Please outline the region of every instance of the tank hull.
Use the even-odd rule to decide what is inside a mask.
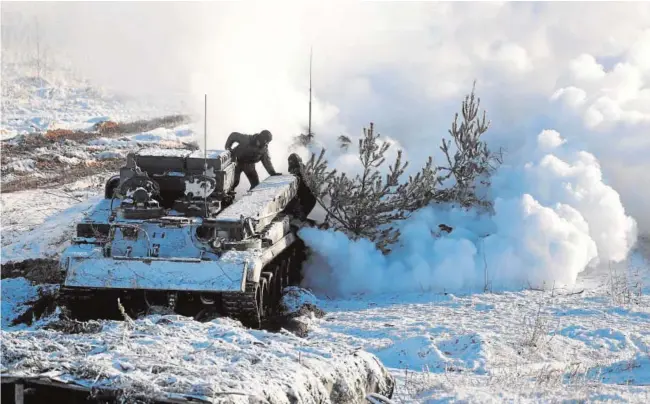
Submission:
[[[209,319],[215,316],[225,316],[240,320],[246,327],[261,328],[267,320],[276,314],[284,287],[299,284],[302,279],[301,266],[306,256],[303,241],[293,236],[289,245],[282,243],[266,250],[266,254],[259,254],[270,259],[263,261],[259,259],[249,266],[243,261],[239,270],[230,262],[226,264],[215,261],[161,260],[146,262],[142,260],[118,260],[102,258],[72,259],[60,292],[66,316],[78,320],[105,319],[122,320],[127,316],[134,318],[144,315],[162,313],[175,313],[199,320]],[[230,273],[223,273],[220,267],[230,267]]]
[[[269,177],[233,203],[222,204],[212,195],[221,195],[222,185],[219,181],[210,198],[211,206],[221,206],[217,212],[201,211],[200,200],[184,199],[168,206],[183,206],[186,210],[179,212],[149,198],[157,192],[164,197],[166,182],[161,179],[175,180],[188,173],[188,154],[170,153],[162,163],[157,151],[150,156],[136,156],[123,168],[119,185],[113,178],[110,186],[119,190],[126,199],[104,199],[77,226],[77,236],[61,257],[61,269],[64,273],[61,292],[65,313],[70,317],[81,320],[104,318],[118,319],[163,311],[172,312],[201,319],[216,314],[240,319],[247,326],[259,328],[266,317],[273,315],[279,303],[283,288],[300,282],[301,264],[305,257],[304,245],[296,234],[302,222],[296,223],[291,212],[286,210],[297,198],[299,177],[287,175]],[[210,170],[233,166],[227,155],[216,152]],[[153,173],[151,177],[139,170],[132,171],[131,166],[143,167]],[[194,212],[204,212],[203,216],[197,216]],[[198,209],[188,207],[197,203]],[[165,166],[171,167],[173,171],[166,171]]]

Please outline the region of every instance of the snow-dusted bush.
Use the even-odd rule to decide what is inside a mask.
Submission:
[[[479,183],[488,184],[490,174],[495,168],[493,163],[501,161],[480,138],[489,128],[485,113],[479,118],[480,99],[476,97],[474,89],[466,96],[461,107],[462,120],[459,125],[459,113],[455,115],[449,133],[452,140],[443,139],[441,148],[446,160],[446,165],[435,166],[431,156],[418,174],[404,179],[404,175],[408,162],[402,162],[402,150],[398,150],[393,164],[389,165],[388,173],[384,178],[381,173],[391,143],[387,141],[379,142],[380,134],[375,132],[373,123],[363,130],[363,136],[358,142],[358,158],[361,164],[361,172],[352,178],[346,173],[328,169],[328,162],[324,158],[325,148],[318,157],[313,153],[304,168],[304,177],[326,213],[325,222],[331,227],[345,232],[354,239],[365,238],[375,243],[377,247],[385,253],[389,251],[389,246],[398,240],[401,232],[393,224],[398,220],[404,219],[412,212],[434,202],[452,203],[465,207],[480,206],[489,207],[490,203],[477,195],[476,187]],[[343,136],[338,140],[342,149],[346,151],[351,142],[349,138]],[[302,144],[313,140],[302,137]]]

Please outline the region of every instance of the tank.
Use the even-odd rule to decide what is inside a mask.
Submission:
[[[126,314],[132,317],[161,311],[172,312],[202,320],[217,314],[239,319],[246,327],[258,328],[277,310],[283,289],[300,282],[301,265],[305,258],[305,246],[296,233],[304,225],[305,211],[311,211],[313,204],[302,205],[297,190],[305,188],[300,176],[291,174],[269,177],[237,199],[226,191],[233,184],[235,165],[228,151],[210,150],[206,152],[183,150],[145,149],[128,155],[124,167],[106,182],[104,196],[76,226],[76,235],[61,256],[62,285],[60,291],[64,313],[78,320],[105,318],[121,319]]]

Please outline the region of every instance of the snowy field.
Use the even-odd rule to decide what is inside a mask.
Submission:
[[[311,291],[286,302],[294,312],[306,301],[325,311],[323,316],[304,315],[298,319],[309,331],[304,339],[284,330],[278,332],[249,330],[227,317],[203,323],[175,315],[155,315],[121,322],[107,321],[61,326],[58,309],[29,324],[12,322],[31,313],[37,301],[56,292],[57,285],[37,285],[22,277],[1,279],[2,319],[2,375],[44,376],[87,386],[118,386],[128,394],[155,397],[189,396],[213,402],[327,403],[364,402],[364,390],[393,391],[393,403],[445,403],[650,402],[650,238],[644,235],[604,173],[581,127],[554,130],[551,118],[542,130],[516,133],[520,146],[494,174],[487,195],[495,201],[493,212],[462,211],[444,206],[428,206],[399,224],[401,236],[389,255],[383,255],[367,240],[352,241],[342,233],[311,228],[299,233],[313,254],[305,265],[303,288]],[[120,160],[130,151],[145,147],[182,148],[200,132],[193,123],[113,136],[64,141],[3,155],[2,185],[24,179],[45,179],[43,187],[0,194],[2,246],[1,264],[36,258],[57,258],[75,232],[75,224],[101,197],[107,172],[66,180],[64,185],[46,183],[63,168]],[[44,79],[23,75],[22,66],[3,63],[0,140],[15,143],[32,133],[58,129],[90,131],[101,121],[129,122],[188,112],[184,106],[145,102],[108,93],[71,74],[52,70]],[[626,108],[647,96],[647,47],[641,47],[613,68],[572,48],[570,70],[578,81],[540,80],[568,86],[539,98],[564,101],[596,126],[602,121],[650,122],[645,114],[626,110],[602,94],[610,94]],[[278,61],[278,74],[256,76],[246,67],[241,75],[231,74],[214,89],[221,95],[217,125],[254,121],[256,125],[278,124],[279,128],[293,128],[301,118],[281,114],[305,105],[298,91],[285,82],[284,66]],[[520,82],[488,84],[516,103],[527,94],[507,92],[537,78],[539,62],[513,42],[498,59],[511,68],[512,58],[521,59]],[[363,108],[380,88],[355,76],[355,81],[343,81],[364,114],[392,109],[395,93],[367,111]],[[355,171],[359,168],[355,147],[348,151],[328,151],[333,168]],[[338,137],[343,127],[331,111],[315,111],[323,129],[330,122]],[[252,67],[263,58],[247,50],[222,60],[243,60]],[[385,122],[409,119],[407,100],[397,116],[386,113]],[[507,111],[505,122],[519,121],[519,112]],[[445,71],[434,71],[437,85],[446,81]],[[391,45],[380,36],[377,49]],[[451,233],[439,232],[441,223],[451,227]],[[399,55],[395,67],[412,54]],[[490,64],[490,72],[509,71]],[[388,87],[404,85],[386,78]],[[353,58],[341,53],[344,66]],[[634,145],[635,152],[644,153],[642,146]],[[429,60],[421,70],[430,72]],[[257,94],[268,90],[268,99]]]
[[[2,214],[2,263],[9,261],[18,261],[31,258],[46,257],[58,254],[74,234],[75,228],[71,225],[73,221],[81,219],[85,211],[101,198],[103,191],[103,176],[96,178],[89,178],[81,180],[67,186],[63,189],[43,190],[30,190],[13,193],[3,193],[1,202]]]
[[[97,122],[106,121],[124,122],[175,114],[181,110],[180,105],[172,105],[144,103],[138,100],[114,95],[96,87],[68,71],[49,70],[48,75],[40,78],[22,75],[26,68],[23,64],[18,63],[2,62],[2,113],[0,135],[0,141],[20,135],[57,129],[64,129],[90,131]]]
[[[566,400],[646,403],[650,398],[650,280],[647,258],[650,245],[644,238],[630,251],[631,223],[618,209],[609,187],[603,186],[589,156],[561,149],[563,141],[557,133],[548,130],[538,136],[539,151],[502,171],[495,184],[526,180],[528,196],[499,191],[502,197],[515,199],[487,223],[470,215],[425,211],[404,225],[403,249],[385,258],[368,243],[352,243],[340,234],[311,230],[301,234],[318,255],[308,264],[306,282],[317,294],[311,301],[327,313],[323,318],[303,318],[310,328],[307,338],[244,329],[234,321],[221,318],[205,324],[174,316],[156,316],[125,323],[103,322],[84,335],[43,328],[55,321],[56,313],[31,325],[10,326],[48,286],[34,286],[22,278],[2,280],[3,370],[33,375],[55,369],[47,375],[64,380],[83,380],[87,383],[118,383],[130,391],[145,389],[150,394],[184,393],[217,398],[219,392],[251,392],[281,403],[292,393],[306,402],[332,396],[334,384],[360,402],[359,377],[369,374],[385,383],[377,357],[396,380],[394,402],[550,402]],[[2,194],[2,262],[58,256],[74,232],[74,224],[101,196],[105,175],[97,175],[45,190],[28,190]],[[494,275],[487,292],[482,292],[484,259],[497,263],[505,257],[528,266],[535,281],[552,275],[572,285],[533,291],[521,282],[522,273],[512,266]],[[150,146],[186,137],[188,128],[159,129],[125,138],[93,140],[91,145],[117,151],[145,143]],[[557,256],[530,247],[542,233],[550,248],[563,248]],[[429,238],[440,221],[457,228],[447,237]],[[584,271],[600,247],[599,256],[620,261],[610,266],[598,265]],[[152,371],[162,347],[172,355],[160,371]],[[595,229],[615,229],[616,238],[587,230],[576,211]],[[223,365],[230,369],[206,379],[198,376]],[[586,200],[567,188],[554,190],[555,184],[575,184]],[[490,240],[472,236],[486,230],[495,234]],[[274,369],[286,369],[277,379],[267,379]],[[552,150],[566,160],[554,160],[543,152]],[[266,374],[253,366],[262,360]],[[553,206],[552,201],[565,201],[565,207]],[[358,350],[366,351],[357,357],[348,355]],[[614,208],[599,206],[605,200]]]
[[[210,396],[226,384],[231,391],[248,390],[248,380],[263,384],[251,367],[256,358],[295,364],[295,358],[337,358],[336,353],[363,350],[375,355],[391,372],[396,381],[394,402],[443,402],[447,400],[470,402],[553,402],[563,400],[625,402],[646,402],[650,397],[650,291],[646,253],[641,247],[625,262],[612,267],[611,271],[583,271],[572,288],[495,293],[364,293],[336,299],[320,293],[310,301],[327,312],[324,318],[303,318],[310,328],[307,338],[242,329],[236,322],[223,318],[204,324],[175,316],[153,317],[137,320],[134,324],[107,322],[91,334],[75,334],[43,329],[54,317],[26,326],[9,327],[10,321],[29,308],[22,303],[36,299],[38,289],[21,278],[2,280],[3,367],[26,371],[39,371],[29,363],[46,363],[57,370],[64,360],[67,367],[93,380],[101,374],[102,383],[118,380],[126,385]],[[79,184],[76,196],[85,201],[52,198],[43,218],[23,217],[17,209],[2,216],[14,222],[11,243],[3,247],[3,262],[18,251],[60,251],[75,219],[96,197],[92,189]],[[315,391],[327,396],[327,389],[313,379],[323,378],[324,369],[350,373],[343,379],[350,384],[357,373],[344,366],[371,367],[373,361],[363,356],[352,364],[332,359],[323,363],[318,360],[293,386],[297,395]],[[235,380],[214,379],[196,381],[203,366],[219,365],[225,356],[234,355]],[[147,371],[159,359],[155,346],[173,346],[173,354],[164,372],[156,375]],[[278,381],[259,394],[283,397],[283,382]],[[32,190],[3,195],[3,204],[10,198],[29,201]],[[186,360],[196,367],[181,371]],[[29,361],[13,362],[29,352]],[[64,381],[72,375],[52,373]]]
[[[626,402],[647,402],[650,398],[650,302],[646,288],[644,297],[633,294],[631,301],[621,302],[628,291],[614,288],[614,295],[605,278],[601,287],[574,294],[584,289],[550,292],[526,291],[514,293],[459,295],[417,294],[405,295],[359,296],[353,299],[326,301],[320,306],[330,314],[322,320],[317,320],[309,339],[339,340],[374,353],[391,369],[397,380],[396,402],[420,401],[443,402],[447,400],[469,402],[556,402],[564,400]]]
[[[353,351],[344,344],[333,341],[305,341],[287,332],[280,334],[243,329],[239,323],[227,318],[200,323],[181,316],[152,316],[135,321],[93,323],[82,334],[47,330],[3,332],[3,374],[9,370],[12,376],[46,376],[54,380],[99,388],[107,386],[124,390],[127,401],[136,396],[151,398],[193,397],[210,402],[245,403],[324,403],[347,403],[362,402],[366,391],[378,390],[386,394],[394,383],[375,357],[363,351]],[[17,290],[29,290],[20,279],[6,281]]]

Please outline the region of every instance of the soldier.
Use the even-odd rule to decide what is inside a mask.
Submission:
[[[264,130],[259,133],[254,135],[248,135],[235,132],[231,133],[226,142],[225,148],[230,151],[232,155],[236,160],[235,175],[233,184],[229,192],[233,193],[239,182],[242,171],[250,181],[251,189],[259,184],[259,177],[256,171],[255,164],[261,161],[264,167],[269,174],[273,176],[281,175],[281,173],[276,172],[271,161],[268,150],[268,145],[272,139],[272,134],[268,130]],[[233,143],[238,143],[237,147],[233,149]]]
[[[313,225],[316,223],[312,221],[314,220],[306,219],[317,203],[316,197],[309,187],[303,174],[304,170],[304,164],[300,156],[293,152],[288,159],[288,169],[290,173],[298,177],[299,183],[297,193],[297,198],[292,201],[286,208],[287,211],[291,212],[301,220],[309,222]]]

